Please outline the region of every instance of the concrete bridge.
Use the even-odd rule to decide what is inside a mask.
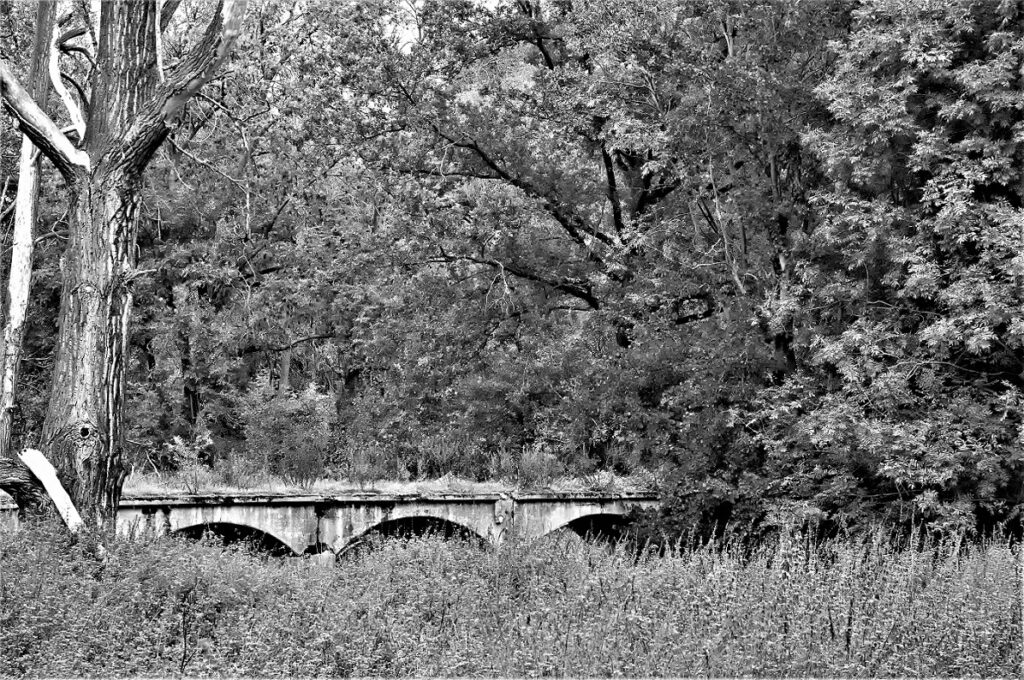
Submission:
[[[565,527],[583,535],[592,533],[616,536],[632,511],[656,507],[659,499],[652,493],[548,492],[544,493],[451,493],[413,494],[351,493],[340,495],[283,495],[261,494],[144,496],[123,498],[117,516],[117,532],[125,536],[164,535],[174,533],[201,533],[206,530],[231,538],[256,538],[266,546],[297,555],[326,553],[341,554],[370,532],[392,533],[429,527],[475,536],[489,544],[497,545],[512,539],[531,541]],[[0,527],[15,523],[16,507],[0,505]]]

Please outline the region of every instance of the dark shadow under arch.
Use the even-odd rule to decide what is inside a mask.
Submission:
[[[616,543],[629,537],[633,521],[629,516],[614,514],[595,514],[584,516],[570,522],[556,530],[569,530],[588,540]]]
[[[459,540],[483,547],[489,545],[485,538],[466,526],[436,517],[426,516],[418,516],[391,520],[387,520],[376,525],[352,539],[336,553],[337,559],[350,559],[373,551],[388,541],[403,540],[420,537],[433,536],[449,540]]]
[[[205,537],[211,537],[220,540],[223,545],[243,545],[254,553],[278,557],[294,556],[295,552],[284,542],[268,533],[249,526],[227,523],[211,523],[182,528],[171,533],[175,536],[179,536],[192,540],[199,540]]]

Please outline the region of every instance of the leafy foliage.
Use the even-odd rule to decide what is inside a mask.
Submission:
[[[903,521],[926,521],[941,527],[974,528],[997,517],[1019,520],[1021,468],[1021,346],[1016,327],[1022,298],[1014,262],[1020,257],[1021,149],[1014,132],[1024,121],[1009,69],[1024,37],[1010,5],[994,13],[978,2],[935,5],[880,3],[855,11],[853,32],[845,42],[834,75],[817,89],[835,117],[833,126],[807,134],[804,141],[820,159],[832,186],[823,186],[809,199],[821,222],[801,243],[798,297],[807,334],[803,346],[805,371],[764,392],[754,427],[767,455],[771,489],[800,489],[791,500],[810,504],[834,517],[848,517],[869,511]]]
[[[1021,9],[1013,2],[633,0],[584,3],[360,0],[344,12],[321,0],[299,3],[255,2],[237,57],[216,90],[194,100],[148,178],[140,231],[127,448],[138,469],[173,469],[185,449],[204,465],[251,475],[419,478],[446,475],[541,484],[561,474],[655,472],[670,501],[660,529],[769,533],[793,523],[835,528],[892,521],[951,530],[989,530],[1001,523],[1022,526],[1022,184]],[[44,402],[62,241],[41,241],[22,402],[25,441],[32,441]],[[0,162],[7,177],[16,138],[0,131]],[[28,20],[15,11],[0,31],[24,33]],[[183,49],[173,27],[165,37],[170,55]],[[48,220],[60,235],[59,209]]]
[[[252,389],[239,401],[238,412],[248,445],[248,457],[262,456],[262,460],[254,461],[260,469],[290,481],[310,483],[324,476],[330,462],[327,455],[334,449],[332,445],[334,409],[333,400],[312,384],[301,392],[280,394],[269,388],[269,381],[259,380],[256,387]]]

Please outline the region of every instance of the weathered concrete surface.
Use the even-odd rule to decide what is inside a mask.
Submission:
[[[124,499],[118,509],[117,532],[125,536],[136,536],[144,534],[163,535],[196,527],[215,525],[226,525],[249,528],[267,534],[297,554],[303,554],[309,546],[316,546],[318,529],[317,497],[263,497],[183,496],[184,497],[138,498]]]
[[[658,501],[656,497],[638,494],[610,496],[579,495],[571,498],[555,497],[543,494],[524,495],[517,496],[516,502],[515,519],[518,537],[525,540],[534,540],[578,521],[590,518],[597,519],[625,518],[635,510],[657,507]]]
[[[422,518],[441,520],[466,529],[495,546],[509,539],[533,540],[564,527],[589,520],[624,517],[636,509],[656,507],[658,503],[656,495],[649,493],[549,493],[524,494],[447,494],[412,495],[364,493],[337,496],[235,495],[183,495],[124,498],[118,511],[117,532],[124,536],[160,535],[211,525],[243,527],[267,534],[297,554],[325,552],[340,553],[356,538],[375,528],[384,528],[391,522]],[[0,531],[16,526],[16,508],[0,505]]]
[[[475,496],[445,495],[422,497],[396,497],[353,500],[337,499],[326,510],[320,521],[320,541],[334,553],[342,551],[351,541],[370,530],[390,523],[408,519],[432,518],[462,527],[492,544],[498,544],[503,540],[512,524],[513,499],[496,494]]]

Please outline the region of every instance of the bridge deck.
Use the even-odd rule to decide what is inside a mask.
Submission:
[[[498,492],[408,492],[404,493],[363,491],[317,494],[301,494],[262,492],[257,490],[250,492],[224,493],[201,493],[147,494],[125,495],[119,507],[137,507],[157,505],[228,504],[301,504],[321,502],[357,502],[361,503],[430,501],[439,502],[477,502],[510,499],[518,501],[588,501],[604,499],[639,500],[656,500],[660,496],[654,491],[549,491],[545,490]]]
[[[517,492],[430,492],[386,493],[367,491],[325,494],[268,493],[259,491],[228,493],[154,494],[125,496],[118,507],[117,532],[127,535],[162,534],[213,526],[231,526],[252,529],[273,538],[296,553],[328,550],[337,553],[364,533],[391,524],[416,520],[440,521],[462,527],[494,545],[513,537],[530,540],[567,526],[582,533],[596,526],[595,522],[618,522],[635,509],[655,507],[660,499],[654,492],[574,491],[533,490]],[[0,527],[17,525],[15,505],[0,505]]]
[[[335,493],[321,493],[302,494],[270,492],[254,490],[226,493],[207,492],[199,493],[152,493],[124,494],[119,507],[139,507],[169,505],[252,504],[303,504],[321,502],[366,502],[457,501],[493,501],[503,499],[512,499],[517,501],[590,500],[611,499],[634,500],[657,500],[661,496],[655,491],[566,491],[544,490],[477,492],[446,491],[442,492],[387,492],[370,490]],[[0,510],[16,510],[16,505],[7,495],[0,492]]]

